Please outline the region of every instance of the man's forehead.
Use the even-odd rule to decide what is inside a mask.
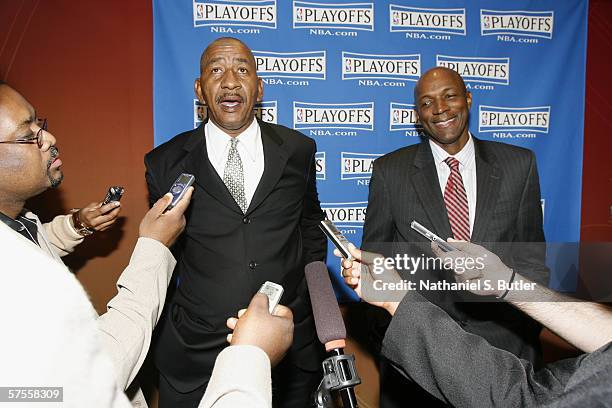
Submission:
[[[220,59],[243,60],[249,61],[250,62],[255,60],[251,52],[246,46],[239,42],[235,41],[222,41],[211,44],[206,50],[204,57],[204,61],[207,62],[214,60]]]
[[[457,74],[441,70],[428,73],[421,78],[417,83],[415,89],[415,94],[420,95],[431,92],[448,90],[449,89],[464,91],[465,89],[461,79]]]
[[[27,125],[33,122],[36,116],[34,108],[18,92],[6,85],[2,85],[0,88],[0,119],[2,122],[3,126],[9,126],[13,128],[19,127],[23,125]]]

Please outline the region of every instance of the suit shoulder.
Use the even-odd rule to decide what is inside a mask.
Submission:
[[[181,150],[182,148],[192,136],[194,134],[194,130],[190,130],[179,134],[175,136],[171,139],[167,141],[156,147],[149,152],[145,156],[145,161],[158,161],[163,157],[167,157],[167,155]]]
[[[393,151],[385,154],[375,160],[375,165],[381,167],[392,167],[397,164],[411,158],[413,158],[417,151],[419,143],[412,145],[403,147]]]
[[[527,156],[535,154],[532,150],[527,148],[513,145],[501,142],[493,141],[478,140],[478,144],[482,146],[484,149],[488,149],[495,152],[501,152],[509,154],[523,155]]]
[[[478,148],[482,154],[495,156],[498,162],[517,161],[517,160],[524,161],[528,161],[535,160],[535,153],[530,149],[496,141],[486,141],[478,140]]]
[[[311,146],[315,145],[315,141],[311,138],[298,131],[288,127],[281,125],[266,123],[265,126],[269,126],[278,136],[282,138],[284,142],[294,143],[294,144]]]

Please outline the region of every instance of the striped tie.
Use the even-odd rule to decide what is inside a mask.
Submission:
[[[463,182],[461,174],[459,172],[459,161],[453,157],[449,157],[444,161],[450,168],[450,174],[444,192],[444,199],[450,224],[454,239],[469,241],[470,239],[469,214],[469,210],[466,191]]]

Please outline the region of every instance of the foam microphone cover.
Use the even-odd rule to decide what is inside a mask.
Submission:
[[[346,337],[346,329],[344,323],[331,282],[326,264],[320,261],[316,261],[306,265],[305,272],[309,294],[310,294],[317,335],[321,343],[325,344],[331,341],[345,339]]]

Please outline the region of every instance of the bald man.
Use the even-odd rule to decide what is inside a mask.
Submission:
[[[479,140],[469,132],[469,114],[473,99],[459,74],[447,68],[437,67],[424,73],[415,86],[414,101],[419,124],[422,128],[422,142],[387,154],[374,162],[362,247],[367,250],[385,254],[406,253],[410,256],[432,255],[425,238],[412,230],[410,224],[414,219],[444,239],[451,237],[475,242],[500,243],[495,250],[506,263],[522,270],[531,272],[530,276],[541,282],[548,273],[544,263],[543,245],[530,245],[530,251],[524,251],[519,258],[510,252],[511,243],[544,242],[539,182],[535,156],[530,150],[501,143]],[[422,294],[430,301],[441,307],[466,330],[483,337],[491,344],[538,365],[541,355],[539,340],[540,326],[508,305],[501,303],[483,303],[473,295],[447,291],[430,291]],[[401,388],[396,383],[382,379],[381,407],[404,406],[406,393],[396,397],[391,394]],[[406,273],[403,278],[415,280],[453,280],[446,271],[417,270],[414,274]],[[389,321],[388,317],[371,310],[372,331],[379,334],[375,341],[380,341]],[[383,377],[389,367],[381,367]],[[417,303],[414,312],[419,313]]]

